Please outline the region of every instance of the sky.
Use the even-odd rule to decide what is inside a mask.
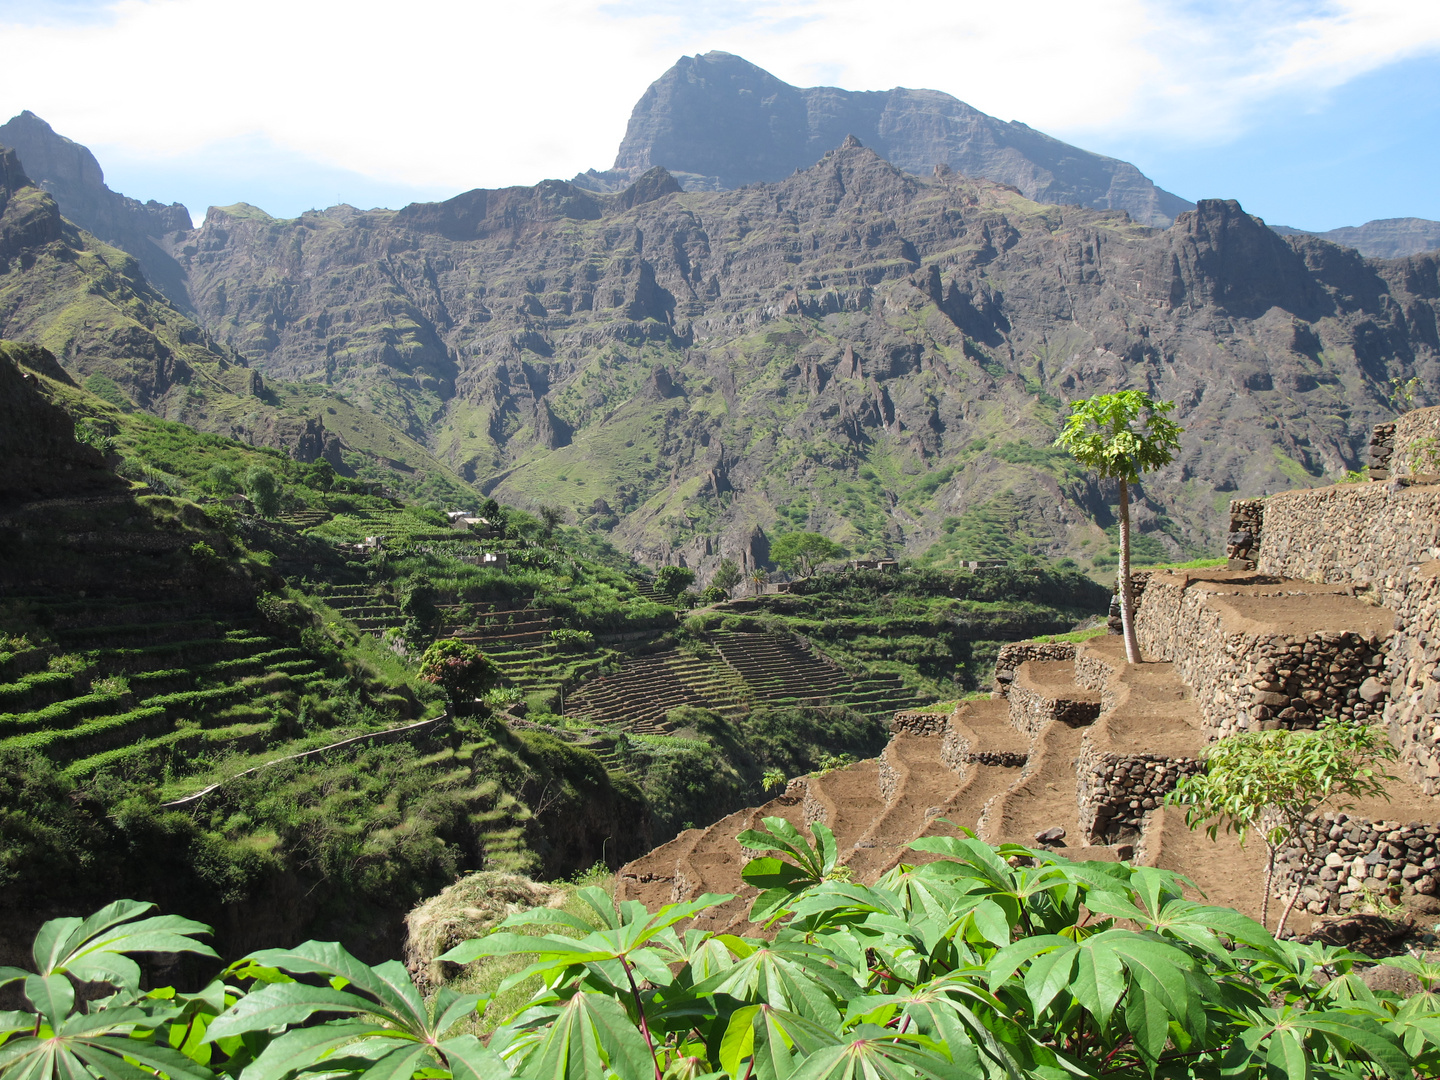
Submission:
[[[365,207],[447,197],[467,189],[529,183],[611,165],[635,99],[680,56],[719,49],[739,54],[790,83],[867,90],[904,86],[940,89],[1004,120],[1017,120],[1083,148],[1129,160],[1163,187],[1187,198],[1230,197],[1273,224],[1320,230],[1388,217],[1440,215],[1440,0],[1028,0],[1023,6],[983,0],[782,0],[590,2],[586,0],[328,0],[0,0],[0,121],[27,108],[97,154],[112,188],[138,198],[184,202],[197,220],[209,206],[245,201],[282,217],[343,202]]]

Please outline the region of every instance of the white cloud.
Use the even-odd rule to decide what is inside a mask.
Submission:
[[[350,2],[311,0],[118,0],[105,19],[22,19],[10,5],[0,9],[7,61],[0,73],[0,112],[31,108],[65,134],[98,149],[123,148],[126,155],[202,159],[206,147],[241,139],[264,140],[333,168],[353,170],[387,182],[453,189],[528,182],[610,164],[634,99],[682,53],[726,48],[801,86],[824,81],[862,90],[902,85],[943,89],[986,111],[1071,139],[1105,132],[1148,133],[1179,141],[1220,141],[1241,130],[1250,114],[1284,99],[1292,107],[1378,66],[1440,49],[1440,4],[1410,0],[1227,0],[1186,4],[1153,0],[1034,0],[1022,6],[972,0],[876,4],[871,0],[780,0],[694,6],[677,0],[609,6],[583,0]]]

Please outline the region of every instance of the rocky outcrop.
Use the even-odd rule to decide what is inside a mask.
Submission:
[[[34,371],[49,373],[59,368],[52,355],[40,348],[0,341],[0,508],[41,499],[124,492],[128,486],[105,468],[101,451],[75,439],[75,424],[64,410],[44,398]]]
[[[1021,124],[1000,121],[939,90],[849,91],[833,87],[797,88],[733,54],[716,51],[682,59],[648,88],[635,107],[611,172],[583,174],[575,180],[604,188],[663,165],[689,190],[723,190],[782,179],[854,137],[909,173],[928,175],[937,167],[1014,186],[1035,201],[1127,210],[1138,222],[1164,227],[1192,204],[1155,186],[1130,163],[1083,151]]]

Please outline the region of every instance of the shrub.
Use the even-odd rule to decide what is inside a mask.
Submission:
[[[473,645],[453,639],[443,639],[430,644],[421,660],[419,676],[422,680],[440,686],[445,692],[455,715],[467,715],[475,712],[475,703],[500,677],[500,668]]]
[[[595,643],[594,635],[589,631],[560,628],[550,631],[550,638],[558,647],[575,650],[588,649],[593,647]]]

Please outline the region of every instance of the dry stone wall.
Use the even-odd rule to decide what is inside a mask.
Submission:
[[[1107,628],[1109,635],[1119,635],[1123,633],[1123,620],[1121,611],[1118,585],[1118,581],[1113,589],[1108,611]],[[1131,585],[1132,599],[1137,611],[1142,602],[1146,588],[1152,575],[1152,571],[1131,571]]]
[[[1402,415],[1394,423],[1375,426],[1371,444],[1370,474],[1372,479],[1384,479],[1393,476],[1440,473],[1440,408],[1415,409]]]
[[[1003,695],[1008,694],[1009,686],[1013,682],[1016,670],[1024,663],[1030,661],[1061,661],[1074,659],[1076,653],[1075,644],[1067,642],[1041,643],[1031,642],[1015,642],[1002,645],[997,654],[994,672],[994,688]]]
[[[1162,804],[1165,797],[1183,777],[1203,770],[1203,763],[1194,758],[1173,758],[1148,753],[1134,754],[1105,753],[1087,740],[1077,761],[1077,795],[1080,811],[1080,824],[1090,842],[1112,842],[1115,837],[1127,831],[1139,832],[1147,815]]]
[[[1440,562],[1430,561],[1391,575],[1378,584],[1396,616],[1397,629],[1390,646],[1386,671],[1387,687],[1384,716],[1388,733],[1411,777],[1428,796],[1440,793]]]
[[[1346,584],[1365,590],[1409,566],[1440,557],[1440,486],[1393,482],[1347,484],[1279,493],[1266,499],[1264,542],[1259,551],[1258,572],[1316,582]],[[1381,596],[1375,598],[1390,607]]]
[[[1100,713],[1100,702],[1051,697],[1016,683],[1012,684],[1009,695],[1012,724],[1033,741],[1050,722],[1064,723],[1070,726],[1083,726],[1092,723]]]
[[[1204,722],[1204,735],[1211,740],[1246,730],[1315,728],[1326,717],[1369,718],[1383,708],[1385,640],[1381,635],[1323,631],[1300,634],[1274,634],[1240,620],[1227,620],[1223,593],[1181,574],[1154,578],[1137,619],[1137,635],[1143,652],[1153,659],[1172,661],[1184,682],[1193,688]]]
[[[892,735],[903,733],[925,737],[945,734],[949,727],[948,714],[933,712],[904,711],[893,714],[889,727]]]
[[[1344,913],[1363,899],[1385,897],[1395,902],[1407,895],[1440,893],[1440,824],[1419,822],[1373,821],[1329,811],[1311,822],[1305,840],[1291,843],[1280,855],[1277,877],[1277,898],[1287,899],[1297,879],[1303,886],[1297,906],[1314,915]]]
[[[1395,612],[1394,631],[1387,642],[1385,666],[1375,670],[1373,682],[1363,688],[1367,697],[1384,690],[1371,705],[1382,707],[1388,733],[1412,779],[1429,795],[1440,794],[1440,611],[1440,486],[1394,480],[1278,494],[1267,500],[1267,533],[1259,558],[1261,570],[1292,577],[1347,584],[1358,594]],[[1418,433],[1440,416],[1440,410],[1420,410],[1397,421],[1397,432]]]
[[[1231,500],[1229,511],[1230,515],[1229,530],[1227,537],[1227,557],[1229,561],[1229,569],[1247,571],[1255,569],[1263,534],[1265,500],[1260,499]]]
[[[1393,456],[1396,424],[1391,423],[1375,425],[1369,449],[1369,475],[1371,480],[1383,480],[1389,478],[1391,460]]]

